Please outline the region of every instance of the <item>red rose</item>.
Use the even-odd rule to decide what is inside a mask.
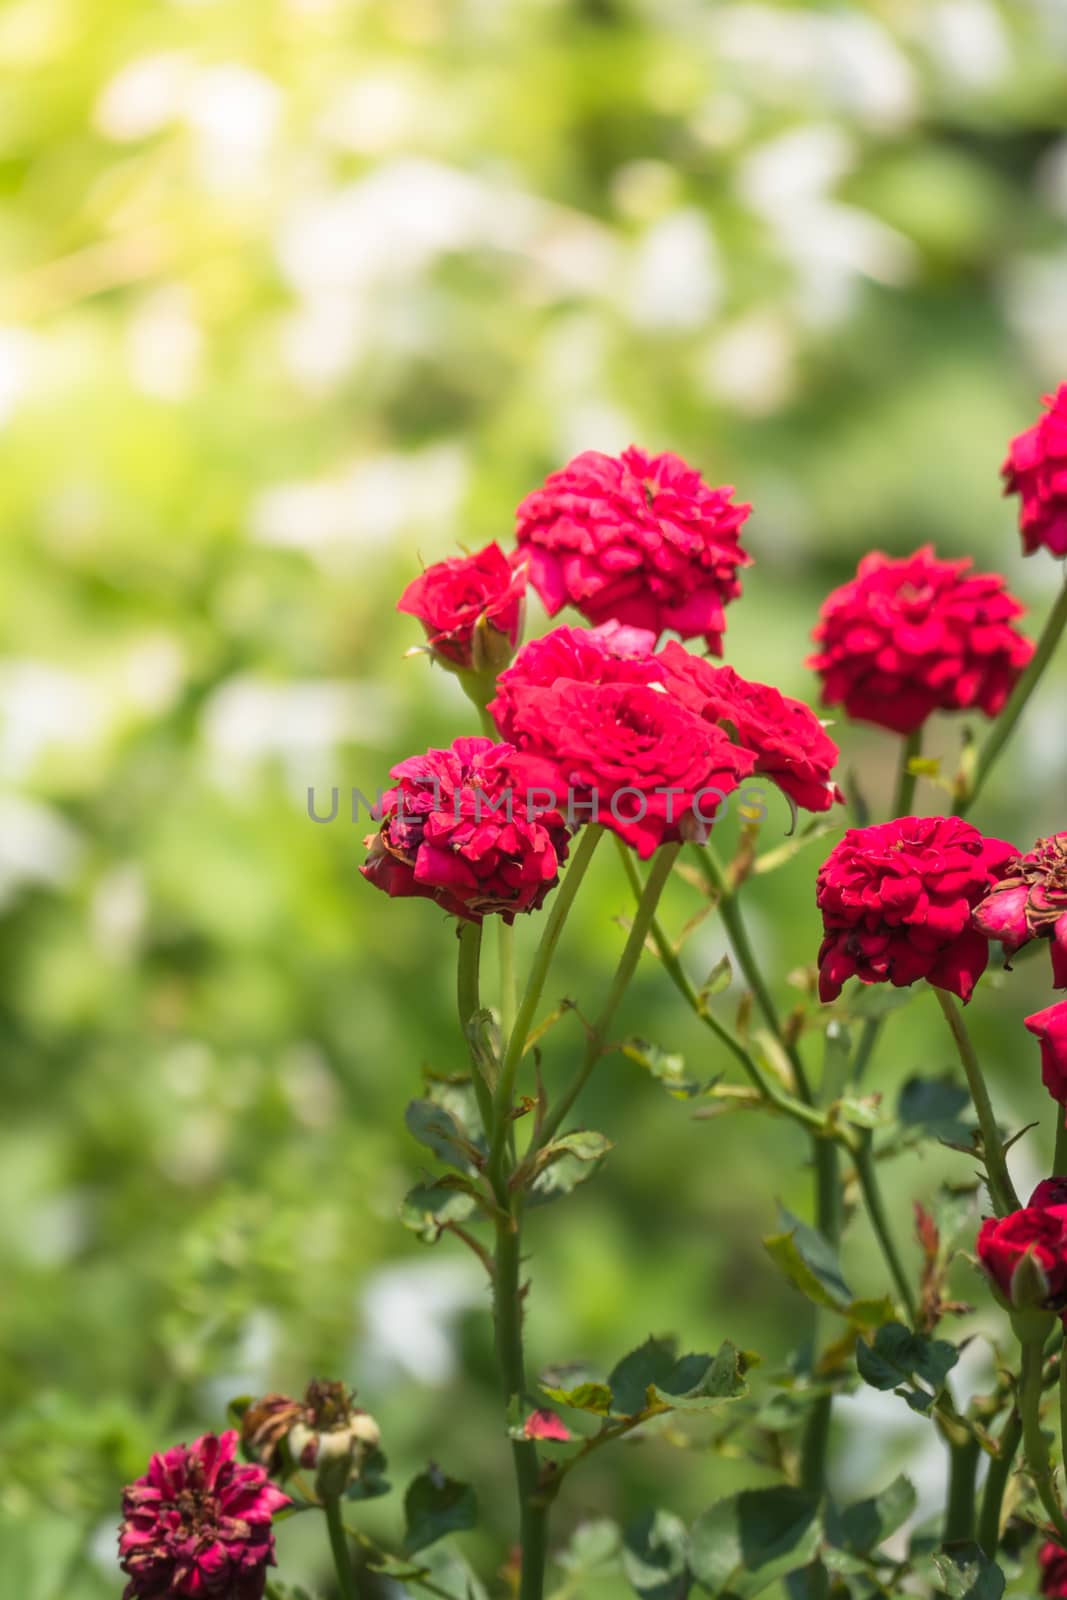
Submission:
[[[755,772],[767,776],[799,806],[818,813],[844,800],[831,775],[840,751],[809,707],[767,685],[746,680],[728,666],[717,667],[670,641],[656,660],[662,663],[668,688],[707,721],[725,724],[733,740],[756,756]]]
[[[1057,1206],[1067,1206],[1067,1178],[1051,1178],[1038,1182],[1027,1204],[1028,1209],[1047,1209]]]
[[[189,1447],[181,1445],[152,1456],[147,1472],[124,1490],[119,1547],[120,1565],[129,1578],[123,1600],[162,1600],[186,1596],[191,1600],[262,1600],[269,1566],[274,1566],[273,1515],[292,1502],[270,1483],[263,1466],[239,1464],[235,1459],[238,1434],[231,1430],[220,1436],[206,1434]]]
[[[1008,455],[1001,469],[1007,494],[1015,493],[1020,496],[1020,529],[1026,554],[1035,553],[1042,545],[1058,558],[1067,555],[1067,384],[1061,384],[1054,395],[1043,396],[1043,404],[1048,410],[1036,423],[1011,441]]]
[[[473,555],[448,559],[430,566],[406,588],[397,604],[397,610],[415,616],[421,622],[434,653],[449,665],[465,670],[496,672],[510,660],[522,629],[526,576],[524,567],[513,567],[496,542]]]
[[[1026,1028],[1039,1039],[1041,1047],[1041,1063],[1042,1081],[1054,1099],[1063,1104],[1067,1104],[1067,1000],[1063,1000],[1024,1019]]]
[[[595,820],[616,832],[645,859],[663,842],[700,837],[714,820],[721,803],[754,768],[754,758],[655,683],[586,682],[563,678],[550,686],[514,686],[508,714],[514,740],[531,758],[533,778],[568,808],[568,821]]]
[[[556,811],[527,805],[531,778],[513,746],[478,737],[457,739],[450,750],[432,750],[398,764],[390,774],[400,782],[383,796],[381,830],[366,841],[371,855],[360,871],[372,883],[393,897],[418,896],[435,900],[449,913],[476,922],[489,913],[500,913],[509,924],[517,913],[538,909],[558,879],[558,868],[567,856],[567,828]]]
[[[980,1262],[1005,1303],[1016,1310],[1041,1309],[1060,1311],[1067,1303],[1067,1206],[1058,1205],[1049,1207],[1026,1207],[1001,1218],[992,1218],[983,1223],[977,1238],[977,1252]]]
[[[972,909],[1017,853],[1013,845],[986,837],[961,818],[899,818],[889,823],[848,831],[823,863],[818,876],[817,901],[823,915],[825,934],[819,953],[819,991],[824,1002],[836,999],[848,978],[907,986],[923,978],[968,1000],[988,960],[988,944],[972,926]]]
[[[1067,1600],[1067,1552],[1059,1545],[1052,1542],[1046,1542],[1040,1548],[1038,1558],[1040,1575],[1039,1586],[1040,1592],[1051,1600]]]
[[[614,682],[638,683],[658,680],[662,674],[650,651],[656,640],[652,634],[635,630],[590,629],[562,627],[525,644],[512,665],[498,678],[497,695],[488,708],[504,738],[515,742],[514,729],[516,694],[534,688],[547,688],[563,678],[591,684]]]
[[[591,451],[579,455],[518,507],[517,539],[530,557],[530,579],[552,617],[568,602],[593,624],[613,620],[658,634],[669,627],[686,637],[703,636],[709,651],[720,655],[725,605],[741,593],[736,571],[751,561],[739,544],[739,531],[752,508],[731,503],[732,487],[711,488],[682,459],[669,453],[651,457],[632,446],[618,458]]]
[[[977,708],[992,717],[999,713],[1035,647],[1010,624],[1025,608],[1008,593],[1002,576],[972,573],[970,560],[939,561],[929,545],[900,561],[877,551],[862,558],[855,579],[834,591],[825,602],[813,636],[822,647],[807,663],[823,677],[823,704],[843,704],[849,716],[907,735],[917,730],[934,710],[956,711]]]
[[[1026,853],[1013,863],[1002,880],[979,905],[974,916],[975,925],[989,938],[1001,942],[1009,956],[1034,938],[1043,937],[1050,941],[1054,988],[1067,988],[1067,832],[1038,841],[1033,851]]]

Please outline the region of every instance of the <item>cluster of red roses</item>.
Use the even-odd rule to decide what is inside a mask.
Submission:
[[[429,897],[465,919],[536,910],[552,887],[577,820],[600,820],[646,858],[663,843],[704,836],[720,804],[751,774],[769,778],[798,806],[821,812],[843,798],[832,777],[838,749],[810,708],[674,642],[656,650],[664,631],[702,637],[710,653],[721,653],[725,606],[740,593],[738,570],[749,562],[738,537],[750,507],[733,503],[731,488],[711,488],[677,456],[628,450],[617,458],[587,451],[549,479],[518,508],[515,549],[508,555],[497,545],[432,566],[407,588],[398,607],[421,620],[432,656],[477,686],[502,742],[466,739],[398,765],[364,874],[387,894]],[[855,579],[830,595],[815,632],[824,703],[896,732],[911,733],[936,709],[998,714],[1035,648],[1012,624],[1022,610],[999,576],[973,573],[970,561],[941,561],[928,546],[901,561],[877,553],[862,560]],[[960,896],[950,897],[943,924],[928,929],[930,958],[916,974],[866,936],[843,956],[847,938],[828,946],[824,972],[828,998],[848,975],[910,982],[935,970],[950,980],[957,953],[945,956],[945,942],[962,934]],[[569,602],[591,626],[558,628],[513,654],[519,644],[527,583],[535,589],[552,617]],[[1055,529],[1058,485],[1043,477],[1034,446],[1028,448],[1027,506],[1040,494]],[[990,860],[969,886],[969,910],[998,874]],[[974,934],[963,966],[972,971],[983,942]],[[846,925],[843,892],[833,909],[837,929]],[[1058,412],[1037,426],[1058,425]]]
[[[740,594],[738,570],[750,562],[738,539],[750,507],[734,503],[729,488],[710,488],[679,457],[629,450],[617,459],[590,451],[550,478],[519,507],[516,549],[508,556],[497,545],[432,567],[408,587],[398,606],[422,621],[433,657],[462,675],[502,737],[465,738],[397,765],[363,874],[390,895],[423,895],[463,920],[533,911],[555,884],[577,821],[599,820],[646,858],[664,843],[704,837],[718,803],[751,774],[768,778],[798,807],[823,812],[843,799],[832,777],[839,750],[809,707],[659,637],[670,630],[721,655],[725,606]],[[957,817],[907,818],[847,832],[821,868],[817,895],[826,931],[819,957],[821,996],[831,1001],[848,978],[905,985],[926,979],[967,999],[987,962],[990,939],[1012,952],[1039,936],[1051,940],[1054,985],[1067,988],[1067,833],[1042,842],[1026,856]],[[824,703],[903,735],[913,734],[934,710],[999,713],[1035,647],[1012,626],[1022,609],[999,576],[974,574],[968,561],[945,562],[928,547],[901,561],[873,553],[827,601],[815,632]],[[238,1465],[234,1432],[155,1455],[146,1474],[126,1490],[120,1551],[129,1597],[189,1596],[261,1600],[273,1554],[272,1516],[288,1503],[261,1465]],[[1039,1187],[1027,1207],[983,1226],[978,1253],[1005,1303],[1067,1307],[1067,1183],[1052,1179]],[[1008,490],[1020,494],[1024,547],[1067,555],[1067,384],[1038,423],[1014,441],[1004,469]],[[1067,1000],[1026,1020],[1042,1042],[1044,1079],[1056,1100],[1067,1101],[1067,1006]],[[569,602],[591,627],[560,627],[518,649],[528,584],[554,616]],[[1067,1595],[1064,1552],[1051,1545],[1042,1554],[1045,1592]]]

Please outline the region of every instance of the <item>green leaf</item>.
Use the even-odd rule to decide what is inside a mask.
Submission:
[[[880,1327],[894,1319],[895,1303],[889,1295],[875,1298],[857,1299],[848,1306],[846,1314],[851,1325],[860,1330],[872,1330]]]
[[[453,1600],[489,1600],[488,1592],[466,1561],[458,1552],[447,1546],[438,1546],[419,1556],[419,1562],[425,1569],[436,1590],[445,1592]],[[423,1595],[424,1591],[417,1583],[413,1583],[411,1591],[414,1595]]]
[[[840,1011],[850,1019],[871,1020],[883,1017],[908,1005],[915,998],[916,988],[896,988],[883,983],[861,985],[856,983],[841,1002]]]
[[[609,1376],[608,1381],[612,1399],[612,1409],[617,1413],[628,1416],[637,1414],[645,1409],[649,1402],[649,1391],[661,1387],[668,1390],[677,1365],[676,1342],[673,1338],[650,1338],[619,1361]],[[710,1363],[711,1357],[703,1357],[705,1363]]]
[[[357,1475],[351,1480],[346,1489],[345,1496],[350,1501],[366,1501],[380,1497],[391,1492],[392,1485],[385,1475],[387,1471],[387,1460],[385,1454],[379,1449],[375,1449],[362,1458]]]
[[[948,1341],[932,1339],[920,1333],[914,1333],[899,1322],[890,1322],[878,1329],[872,1343],[858,1342],[856,1352],[858,1370],[865,1382],[880,1391],[897,1390],[913,1410],[926,1415],[943,1387],[948,1373],[960,1359],[958,1349]],[[928,1389],[912,1387],[915,1378],[928,1385]]]
[[[477,1199],[462,1189],[440,1181],[435,1183],[418,1185],[411,1189],[401,1204],[400,1221],[426,1243],[433,1244],[438,1241],[444,1228],[451,1222],[459,1223],[468,1219],[478,1208]]]
[[[734,975],[730,957],[727,952],[716,962],[698,993],[699,999],[704,1002],[721,994],[729,987]]]
[[[655,1401],[672,1409],[685,1411],[710,1409],[721,1402],[745,1397],[749,1391],[744,1375],[754,1359],[743,1353],[730,1341],[725,1341],[713,1359],[703,1355],[687,1355],[676,1362],[665,1382],[652,1385],[652,1394]]]
[[[703,1092],[705,1086],[687,1074],[684,1059],[681,1055],[667,1053],[652,1043],[639,1039],[633,1039],[622,1048],[624,1056],[646,1069],[673,1097],[680,1099],[690,1099]]]
[[[584,1381],[568,1387],[557,1386],[542,1382],[540,1386],[544,1394],[556,1403],[596,1415],[607,1416],[612,1412],[612,1394],[607,1385],[596,1381]]]
[[[427,1471],[416,1477],[409,1486],[404,1497],[406,1528],[403,1544],[405,1554],[410,1555],[424,1548],[449,1533],[474,1527],[477,1517],[477,1504],[474,1489],[469,1485],[449,1478],[432,1464]]]
[[[974,1542],[954,1542],[943,1546],[932,1558],[945,1593],[953,1600],[999,1600],[1005,1589],[1005,1577],[1000,1568],[985,1555]]]
[[[856,1502],[839,1513],[828,1517],[827,1534],[833,1544],[855,1555],[868,1555],[894,1533],[914,1512],[917,1501],[915,1488],[906,1476],[900,1475],[884,1490],[876,1496]]]
[[[585,1521],[575,1529],[567,1546],[556,1558],[560,1566],[570,1574],[601,1575],[615,1569],[621,1546],[621,1535],[617,1524],[608,1518]],[[573,1586],[568,1586],[568,1592],[573,1593]]]
[[[465,1136],[459,1124],[451,1112],[429,1100],[412,1100],[405,1110],[405,1123],[416,1140],[432,1151],[437,1158],[465,1173],[474,1169],[479,1162],[479,1151]]]
[[[956,1082],[950,1074],[936,1078],[911,1077],[902,1085],[895,1112],[907,1139],[932,1138],[956,1143],[969,1141],[972,1123],[961,1119],[961,1115],[970,1105],[970,1096],[966,1087]]]
[[[853,1300],[853,1294],[842,1274],[836,1251],[824,1236],[782,1208],[780,1214],[784,1231],[764,1238],[763,1243],[771,1257],[799,1291],[816,1304],[834,1310],[845,1311]]]
[[[631,1586],[643,1600],[684,1600],[688,1585],[687,1561],[688,1551],[688,1536],[684,1523],[675,1514],[662,1510],[653,1510],[645,1513],[626,1528],[622,1558],[624,1572]]]
[[[592,1130],[578,1130],[556,1140],[539,1153],[536,1174],[528,1191],[528,1203],[532,1205],[543,1204],[567,1194],[596,1173],[604,1158],[614,1146],[605,1136]]]
[[[818,1497],[790,1486],[745,1491],[718,1502],[695,1521],[690,1536],[690,1567],[700,1585],[714,1595],[726,1594],[746,1600],[793,1571],[811,1564],[818,1552],[822,1535]]]

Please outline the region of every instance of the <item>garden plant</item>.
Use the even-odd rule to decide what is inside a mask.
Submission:
[[[426,1164],[398,1219],[429,1245],[472,1252],[485,1277],[499,1373],[499,1412],[480,1452],[486,1475],[514,1472],[514,1540],[493,1571],[474,1573],[457,1547],[478,1517],[478,1486],[450,1476],[447,1445],[398,1496],[395,1540],[387,1549],[360,1526],[364,1503],[389,1491],[387,1449],[357,1374],[310,1375],[304,1394],[242,1396],[219,1433],[162,1451],[125,1493],[119,1548],[130,1600],[301,1600],[275,1565],[275,1523],[318,1518],[342,1595],[545,1596],[558,1511],[591,1455],[655,1435],[693,1452],[729,1441],[764,1468],[762,1484],[715,1501],[691,1522],[655,1503],[618,1532],[624,1574],[644,1600],[753,1595],[780,1584],[796,1597],[923,1593],[996,1600],[1008,1581],[1034,1571],[1045,1595],[1067,1595],[1067,1377],[1061,1320],[1067,1313],[1067,999],[1067,830],[1040,840],[990,838],[982,829],[982,792],[1037,693],[1067,623],[1067,589],[1050,563],[1048,619],[1035,640],[1004,578],[924,546],[902,560],[873,550],[812,621],[814,670],[827,716],[728,666],[727,606],[742,605],[746,505],[675,454],[578,455],[519,505],[515,539],[427,567],[397,602],[425,631],[412,653],[453,675],[470,704],[436,747],[400,762],[378,804],[358,892],[422,898],[440,922],[440,962],[455,962],[456,1035],[468,1064],[464,1074],[411,1075],[406,1122]],[[530,1370],[523,1325],[537,1282],[543,1207],[564,1227],[569,1196],[609,1159],[611,1142],[586,1122],[583,1090],[623,1055],[714,1137],[759,1140],[763,1117],[791,1123],[812,1183],[808,1215],[768,1215],[765,1250],[797,1295],[797,1348],[785,1368],[766,1361],[716,1330],[658,1328],[607,1371],[587,1371],[563,1348],[550,1371]],[[904,1474],[859,1501],[842,1496],[832,1477],[835,1403],[862,1385],[899,1397],[943,1442],[944,1511],[936,1526],[915,1516],[916,1491]],[[969,1006],[1012,1006],[1011,964],[1049,961],[1047,1008],[1018,1019],[1020,1064],[1041,1077],[1053,1104],[1042,1127],[1003,1127],[965,1016]],[[1008,448],[1004,487],[1018,497],[1024,550],[1040,561],[1067,558],[1067,384]],[[595,853],[613,858],[631,905],[621,942],[606,927],[601,992],[573,994],[555,957]],[[746,917],[746,887],[800,858],[811,872],[811,962],[800,972],[765,971]],[[960,1064],[958,1077],[915,1079],[907,1106],[891,1107],[879,1087],[879,1063],[892,1048],[893,1013],[925,992]],[[708,1035],[704,1074],[619,1025],[619,1013],[640,962],[651,963]],[[972,1298],[991,1296],[1004,1311],[987,1391],[963,1403],[953,1386],[967,1257]],[[882,1198],[884,1169],[920,1136],[945,1139],[958,1151],[958,1175],[902,1215]],[[900,746],[894,793],[872,795],[840,756],[850,721],[876,725]],[[844,1231],[863,1213],[880,1248],[861,1285],[846,1280],[839,1254]],[[923,731],[934,712],[959,713],[959,758],[948,764],[924,752]],[[728,951],[708,973],[695,965],[691,935],[715,918]],[[1017,1193],[1011,1167],[1020,1140],[1047,1174],[1030,1196]],[[667,884],[684,884],[692,913],[681,929],[660,919]],[[515,960],[515,921],[534,917],[540,933],[528,964]],[[549,631],[523,641],[529,590],[548,612]],[[767,802],[775,789],[788,801],[790,833],[772,830]],[[582,1595],[581,1551],[571,1547],[572,1595]],[[904,1234],[917,1237],[921,1271],[908,1269]],[[982,975],[1009,968],[995,994]]]

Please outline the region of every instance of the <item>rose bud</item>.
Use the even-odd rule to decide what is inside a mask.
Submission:
[[[1067,1552],[1058,1543],[1046,1542],[1040,1548],[1038,1556],[1040,1593],[1050,1600],[1067,1600]]]
[[[340,1494],[358,1474],[362,1464],[380,1445],[380,1429],[373,1416],[354,1405],[354,1394],[343,1383],[315,1381],[308,1386],[303,1417],[288,1435],[288,1449],[294,1461],[304,1468],[315,1468],[318,1493],[325,1496]]]
[[[1067,1000],[1063,1000],[1024,1019],[1026,1028],[1039,1039],[1041,1047],[1041,1070],[1042,1080],[1052,1097],[1062,1105],[1067,1103]]]
[[[1067,1207],[1031,1207],[1012,1212],[1006,1217],[989,1219],[981,1226],[977,1241],[978,1257],[1002,1303],[1016,1314],[1061,1312],[1067,1304]]]
[[[1057,1206],[1067,1205],[1067,1177],[1044,1179],[1037,1185],[1027,1204],[1027,1209],[1047,1209]]]
[[[1067,555],[1067,385],[1061,384],[1055,394],[1042,397],[1047,412],[1030,428],[1011,440],[1008,456],[1001,469],[1005,482],[1005,494],[1019,494],[1021,502],[1019,520],[1025,555],[1033,554],[1043,546],[1059,559]]]
[[[491,679],[511,661],[522,630],[526,577],[525,566],[513,566],[496,542],[473,555],[448,559],[430,566],[404,590],[396,609],[416,617],[423,625],[432,654],[450,670],[472,672]]]

